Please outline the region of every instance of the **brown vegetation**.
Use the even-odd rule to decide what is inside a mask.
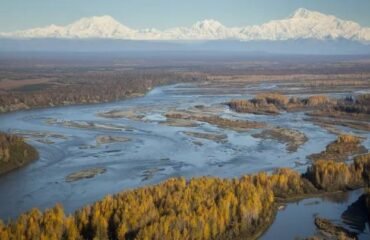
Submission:
[[[265,124],[260,122],[250,121],[241,120],[235,119],[229,119],[214,115],[209,115],[189,114],[185,114],[177,112],[166,113],[166,118],[171,119],[184,119],[194,121],[205,122],[216,126],[222,128],[226,128],[231,129],[237,131],[245,131],[251,129],[257,128],[261,128],[265,126]]]
[[[231,101],[227,103],[230,108],[237,112],[242,113],[263,114],[277,114],[279,113],[279,109],[273,104],[262,101],[256,99],[248,100],[243,100],[239,99],[241,100],[231,100]]]
[[[316,96],[311,96],[307,98],[306,103],[309,106],[323,106],[332,102],[331,101],[327,96],[322,95],[318,95]]]
[[[99,144],[107,144],[119,142],[125,142],[130,141],[130,138],[122,136],[113,136],[101,135],[96,137],[96,143]]]
[[[72,182],[77,181],[88,178],[92,178],[99,174],[102,174],[106,172],[106,169],[102,167],[93,167],[95,168],[86,169],[76,172],[70,174],[65,178],[67,182]]]
[[[295,152],[302,145],[308,140],[304,133],[298,131],[293,129],[288,129],[276,127],[276,128],[267,129],[262,131],[261,133],[254,134],[251,136],[258,138],[269,139],[273,139],[286,144],[286,147],[287,151],[291,152]]]
[[[241,113],[264,114],[279,114],[280,111],[307,111],[306,114],[312,117],[309,120],[330,130],[333,126],[338,125],[363,130],[369,130],[370,126],[369,122],[370,116],[370,94],[364,94],[354,97],[349,97],[342,99],[331,99],[323,95],[316,95],[305,98],[301,98],[293,97],[289,98],[283,95],[276,93],[257,94],[255,98],[248,100],[232,100],[226,104],[233,110]]]
[[[173,73],[157,71],[150,72],[137,72],[129,71],[121,72],[117,71],[107,72],[104,71],[91,73],[87,71],[70,76],[66,73],[57,80],[48,83],[47,87],[38,88],[25,91],[14,89],[10,91],[6,91],[0,94],[0,112],[6,112],[39,107],[48,107],[61,105],[82,104],[114,101],[143,94],[155,86],[180,82],[189,82],[199,80],[205,77],[199,74]],[[17,81],[22,82],[22,80]]]
[[[311,110],[317,108],[327,107],[333,104],[335,101],[331,100],[327,97],[322,95],[312,96],[306,98],[288,97],[284,95],[277,93],[263,93],[261,94],[257,94],[255,98],[248,100],[232,100],[226,104],[236,112],[244,113],[263,114],[277,114],[281,111],[291,111],[307,109]]]
[[[267,103],[268,104],[272,104],[276,106],[284,106],[289,103],[289,99],[287,96],[277,93],[260,93],[262,94],[258,94],[255,99],[258,101],[262,101]]]
[[[366,153],[367,149],[361,145],[361,139],[358,137],[350,135],[340,135],[335,141],[329,144],[326,148],[326,150],[320,153],[310,155],[309,158],[315,161],[320,160],[345,161],[350,157],[356,154]]]
[[[316,123],[327,127],[336,126],[343,126],[366,131],[370,131],[370,125],[369,121],[370,117],[370,94],[364,94],[354,97],[349,97],[342,99],[337,100],[335,104],[331,105],[328,107],[321,109],[317,109],[307,114],[313,117],[310,120]]]
[[[202,132],[198,132],[184,131],[183,133],[191,137],[205,139],[210,140],[216,142],[223,143],[227,141],[227,135],[223,134],[209,133]]]
[[[340,134],[341,132],[342,131],[335,126],[342,126],[359,130],[368,131],[370,131],[370,122],[367,122],[362,120],[358,120],[357,121],[355,116],[354,118],[355,120],[352,120],[341,118],[329,116],[326,117],[324,116],[322,117],[311,117],[306,120],[308,120],[326,129],[334,134]]]
[[[17,80],[13,80],[5,79],[0,81],[0,91],[2,90],[4,91],[14,89],[24,88],[30,86],[38,86],[43,85],[41,84],[47,85],[50,80],[51,82],[51,79],[45,78],[40,78],[38,79],[26,79],[21,81]]]
[[[218,116],[211,116],[207,117],[201,117],[194,119],[202,122],[206,122],[210,124],[215,125],[221,128],[227,128],[238,131],[244,131],[250,129],[260,128],[265,126],[265,124],[260,122],[251,121],[239,120],[223,118]]]
[[[332,191],[352,189],[369,184],[370,164],[370,154],[366,154],[355,157],[353,164],[349,165],[345,163],[341,162],[337,162],[330,160],[319,160],[313,163],[311,167],[310,166],[305,174],[305,177],[311,181],[317,188],[327,191]]]
[[[361,155],[355,157],[354,161],[354,165],[357,170],[355,171],[359,172],[362,172],[362,177],[366,185],[367,184],[370,188],[370,153],[365,154]],[[358,178],[360,177],[359,175]]]
[[[319,160],[312,165],[307,172],[307,176],[314,184],[317,188],[331,191],[338,190],[344,190],[348,187],[351,186],[354,179],[352,179],[352,172],[348,165],[344,163],[337,163],[333,161],[329,160]]]
[[[342,239],[351,240],[357,239],[357,234],[354,232],[348,230],[340,226],[338,226],[332,223],[328,220],[323,218],[317,217],[315,219],[315,224],[319,230],[320,230],[331,236],[335,236],[337,240],[338,239]]]
[[[370,94],[363,94],[353,98],[347,98],[340,101],[339,100],[336,106],[335,105],[335,110],[347,113],[354,114],[370,114]]]
[[[0,174],[2,174],[24,165],[31,161],[38,159],[38,154],[36,150],[31,146],[25,142],[23,138],[15,135],[6,134],[4,133],[0,133]]]

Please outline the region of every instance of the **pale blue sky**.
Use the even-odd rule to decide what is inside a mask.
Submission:
[[[0,0],[0,32],[8,31],[21,30],[34,27],[45,26],[51,24],[64,25],[84,17],[103,15],[110,15],[122,23],[133,28],[143,28],[154,27],[160,29],[178,26],[189,26],[199,20],[210,18],[218,20],[227,26],[243,26],[263,23],[273,19],[280,19],[288,16],[296,9],[300,7],[335,15],[344,19],[354,20],[364,26],[370,26],[370,0]]]

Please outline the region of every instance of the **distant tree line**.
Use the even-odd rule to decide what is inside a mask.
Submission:
[[[278,114],[282,111],[309,110],[321,110],[326,112],[326,114],[338,112],[353,114],[370,114],[370,94],[364,94],[354,97],[349,97],[342,99],[331,99],[323,95],[316,95],[305,98],[290,97],[277,93],[264,93],[260,94],[257,94],[256,97],[249,100],[243,99],[234,99],[226,104],[234,111],[242,113],[265,114]]]
[[[0,112],[6,112],[39,107],[49,107],[63,105],[79,104],[96,103],[114,101],[143,94],[153,87],[165,84],[170,84],[182,82],[191,82],[204,80],[205,76],[201,74],[191,73],[179,73],[159,71],[134,71],[116,72],[112,71],[106,72],[85,72],[78,74],[62,76],[58,80],[51,82],[46,88],[45,86],[39,89],[32,89],[32,91],[14,90],[0,93]]]

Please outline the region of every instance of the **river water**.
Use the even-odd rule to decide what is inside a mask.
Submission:
[[[306,120],[303,113],[284,113],[277,116],[269,116],[232,113],[223,103],[233,98],[249,98],[251,87],[239,88],[201,88],[187,83],[155,88],[143,97],[105,104],[83,105],[31,110],[0,115],[0,130],[24,135],[29,143],[36,147],[40,154],[40,159],[18,170],[8,173],[0,178],[0,218],[5,219],[13,218],[34,207],[44,209],[60,202],[68,213],[84,205],[100,199],[106,195],[111,194],[127,189],[157,183],[170,177],[180,176],[191,177],[207,175],[225,177],[235,177],[245,174],[260,171],[271,171],[278,167],[289,167],[303,172],[309,164],[305,156],[324,150],[326,145],[337,137]],[[262,130],[257,128],[246,132],[238,132],[203,123],[195,127],[176,127],[163,124],[165,113],[172,110],[188,109],[197,105],[208,107],[217,106],[220,116],[227,118],[234,118],[265,122],[272,126],[277,126],[299,130],[307,136],[308,141],[295,152],[291,153],[287,151],[284,144],[274,140],[254,138],[252,134]],[[66,176],[72,173],[93,167],[105,168],[106,172],[89,179],[71,182],[66,182]],[[227,135],[227,140],[219,142],[205,139],[199,139],[186,135],[184,131],[202,132]],[[133,111],[141,116],[141,120],[124,118],[110,118],[99,115],[113,110]],[[124,142],[101,143],[97,141],[98,136],[123,137],[131,140]],[[364,146],[370,148],[369,132],[355,132],[365,137]],[[277,85],[260,84],[252,89],[277,89]],[[287,206],[287,211],[293,207]]]

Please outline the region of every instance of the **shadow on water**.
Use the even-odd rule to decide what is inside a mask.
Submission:
[[[369,220],[365,207],[364,199],[362,196],[363,191],[362,189],[344,193],[340,193],[328,194],[321,197],[317,197],[305,199],[288,203],[285,208],[284,208],[277,213],[275,221],[261,238],[265,240],[280,239],[304,239],[315,235],[318,236],[323,236],[317,229],[314,222],[316,216],[328,219],[334,224],[339,225],[347,229],[358,233],[358,239],[370,239]]]
[[[358,200],[349,205],[347,209],[343,212],[341,217],[344,223],[350,227],[350,228],[359,232],[369,232],[369,216],[366,208],[365,197],[366,196],[360,196]]]

